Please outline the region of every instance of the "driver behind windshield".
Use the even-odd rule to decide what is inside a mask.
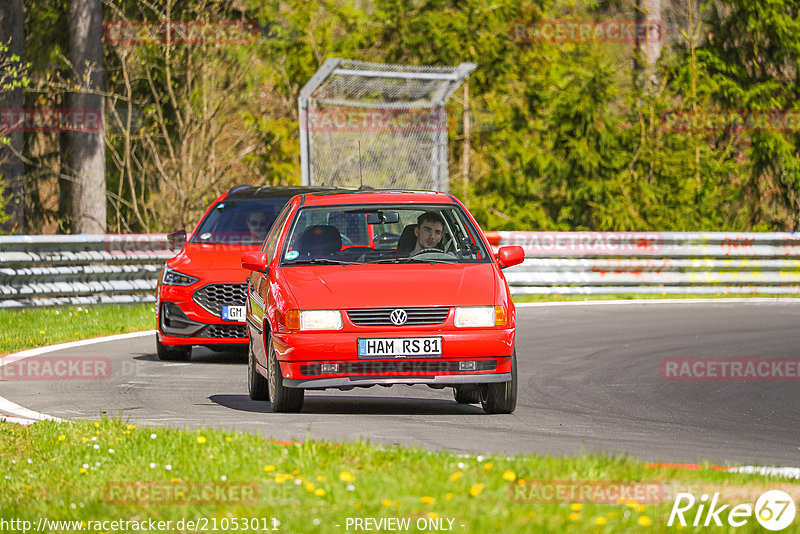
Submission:
[[[416,243],[411,253],[412,254],[424,249],[440,248],[439,246],[443,238],[444,221],[440,214],[433,212],[425,212],[418,217],[416,226],[413,231],[416,237]]]

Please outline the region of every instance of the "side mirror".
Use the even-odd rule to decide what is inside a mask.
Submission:
[[[176,231],[167,234],[168,243],[169,249],[179,249],[183,247],[186,243],[187,239],[187,233],[184,229]]]
[[[241,264],[243,268],[247,270],[261,272],[268,275],[269,270],[267,253],[263,251],[248,251],[241,254]]]
[[[520,246],[503,246],[505,247],[500,247],[497,253],[497,258],[501,268],[504,268],[519,264],[524,260],[525,256],[523,248]]]

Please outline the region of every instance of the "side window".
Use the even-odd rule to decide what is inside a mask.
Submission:
[[[282,228],[287,218],[290,211],[290,205],[287,203],[282,213],[273,225],[272,232],[266,243],[266,250],[269,260],[271,261],[275,252]]]

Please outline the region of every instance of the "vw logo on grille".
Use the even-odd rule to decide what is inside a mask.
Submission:
[[[391,312],[390,317],[391,322],[395,325],[400,326],[406,323],[407,319],[408,319],[407,314],[404,309],[396,309]]]

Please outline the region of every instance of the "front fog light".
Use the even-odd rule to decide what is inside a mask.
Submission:
[[[487,306],[485,307],[458,307],[455,311],[454,324],[458,327],[488,327],[495,326],[495,310],[493,306]]]
[[[321,374],[336,373],[340,372],[339,371],[339,365],[337,364],[322,364],[321,367]]]
[[[337,330],[342,328],[342,320],[340,310],[309,310],[300,312],[300,330]]]

